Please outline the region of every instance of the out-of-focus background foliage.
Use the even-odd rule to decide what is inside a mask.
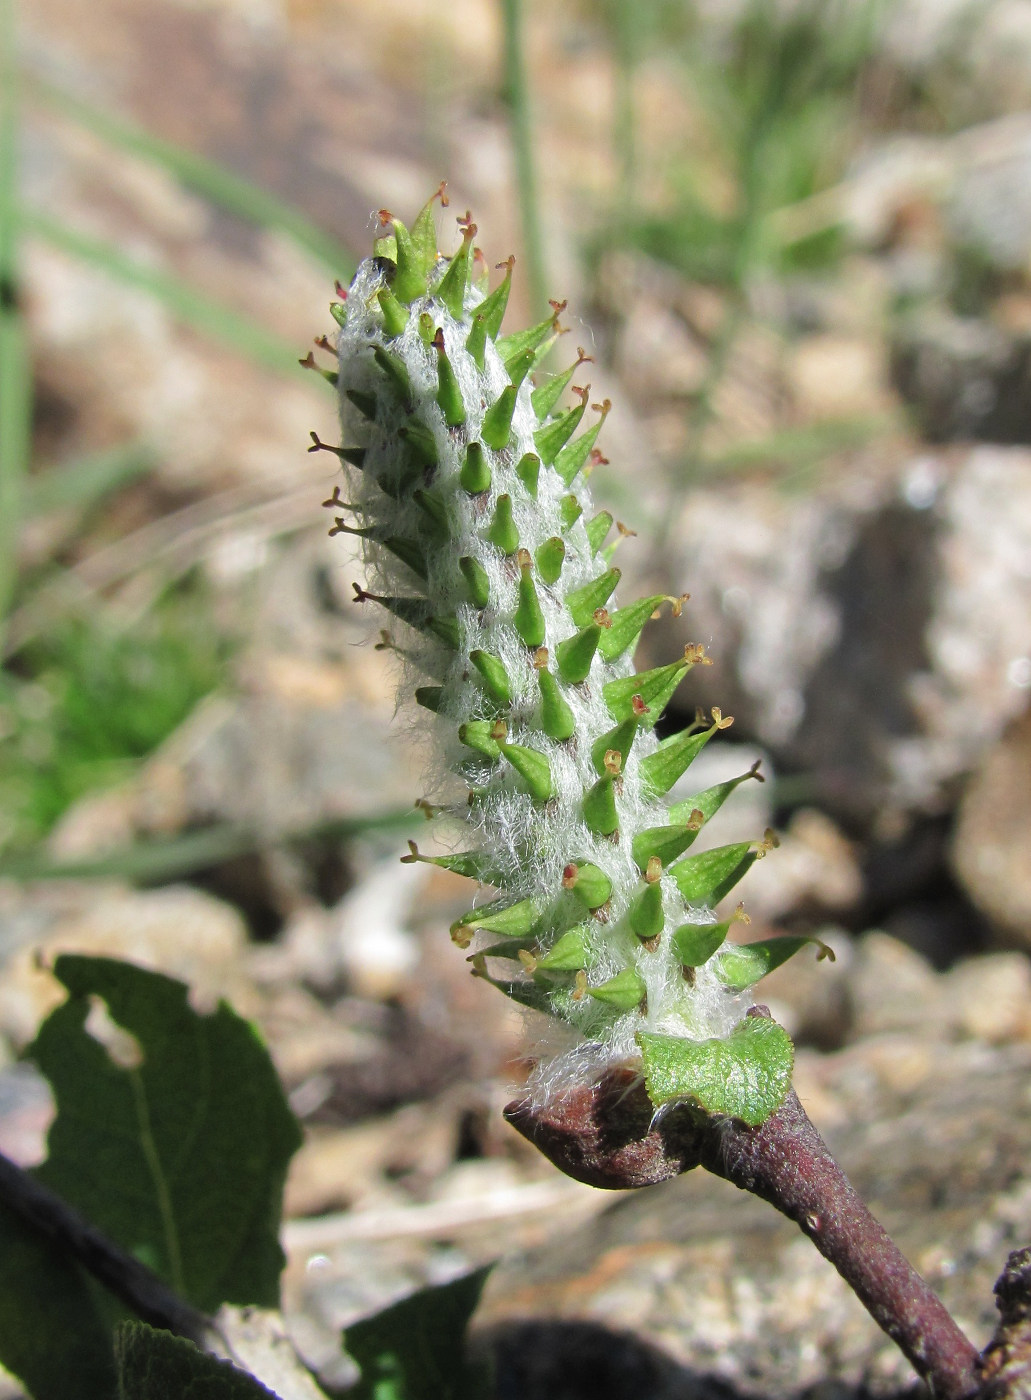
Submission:
[[[445,252],[468,206],[490,263],[518,255],[511,322],[567,297],[565,345],[588,349],[594,397],[614,400],[594,492],[639,534],[620,548],[625,584],[693,594],[682,621],[651,627],[643,651],[657,662],[703,640],[718,663],[680,696],[681,717],[717,703],[736,720],[698,787],[762,755],[768,783],[749,786],[714,841],[784,833],[744,890],[756,931],[815,931],[839,952],[835,968],[792,965],[769,981],[769,1001],[800,1042],[799,1083],[821,1125],[842,1134],[853,1168],[946,1291],[965,1258],[967,1315],[984,1327],[999,1241],[1031,1235],[1031,1206],[1001,1208],[997,1237],[971,1234],[994,1191],[1029,1194],[1014,1096],[1031,1037],[1031,9],[1016,0],[103,0],[0,0],[0,960],[0,1146],[30,1159],[48,1110],[14,1058],[55,994],[33,953],[71,947],[129,955],[228,996],[262,1024],[310,1137],[290,1186],[290,1284],[295,1325],[313,1360],[342,1378],[332,1328],[424,1279],[445,1277],[504,1249],[536,1250],[489,1288],[485,1308],[511,1394],[706,1394],[704,1376],[796,1395],[820,1380],[901,1386],[905,1374],[824,1269],[710,1183],[682,1181],[674,1207],[631,1203],[570,1234],[609,1203],[554,1176],[498,1120],[527,1039],[521,1018],[467,972],[445,929],[468,897],[460,881],[396,863],[405,835],[422,835],[419,753],[394,721],[390,653],[372,648],[382,621],[351,603],[361,559],[319,516],[335,477],[328,454],[306,455],[309,429],[335,443],[333,396],[296,361],[331,326],[326,302],[370,247],[377,208],[410,217],[445,176],[452,202],[438,223]],[[925,1106],[907,1138],[935,1157],[934,1170],[854,1126],[894,1121]],[[577,1320],[524,1336],[525,1315]]]

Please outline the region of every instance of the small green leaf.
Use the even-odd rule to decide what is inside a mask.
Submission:
[[[613,522],[613,517],[609,511],[601,511],[590,520],[585,527],[588,539],[592,552],[596,553],[601,547]]]
[[[636,1038],[642,1051],[646,1088],[655,1107],[679,1100],[696,1104],[707,1113],[739,1119],[750,1126],[759,1126],[780,1106],[790,1089],[794,1050],[789,1036],[779,1024],[764,1017],[748,1016],[725,1038],[695,1041],[640,1031]]]
[[[105,1233],[144,1259],[186,1300],[211,1313],[223,1302],[276,1306],[283,1258],[278,1241],[280,1203],[287,1164],[301,1139],[268,1054],[252,1028],[223,1004],[212,1015],[199,1015],[190,1008],[184,983],[111,959],[62,955],[53,971],[70,996],[44,1023],[28,1053],[51,1083],[58,1110],[48,1138],[49,1156],[35,1174]],[[114,1021],[137,1040],[142,1060],[136,1068],[120,1068],[85,1028],[92,998],[104,1001]]]
[[[541,916],[534,900],[525,899],[509,905],[502,899],[467,912],[451,926],[452,935],[461,930],[483,930],[507,937],[521,937],[531,933]]]
[[[361,1368],[361,1381],[347,1394],[353,1400],[483,1400],[488,1391],[487,1378],[465,1358],[465,1334],[492,1265],[452,1281],[420,1290],[379,1313],[349,1326],[344,1334],[344,1346]]]
[[[752,986],[809,944],[816,946],[818,960],[827,957],[834,961],[834,953],[827,944],[814,937],[781,936],[746,944],[729,945],[713,965],[716,976],[731,990],[739,992]]]

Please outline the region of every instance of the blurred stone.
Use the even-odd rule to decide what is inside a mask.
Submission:
[[[946,993],[958,1028],[962,1034],[991,1043],[1009,1043],[1031,1039],[1031,964],[1025,955],[1017,953],[1005,954],[1000,953],[961,962],[948,973]]]
[[[1031,866],[1027,857],[1031,846],[1031,709],[1013,725],[985,757],[961,799],[953,847],[953,861],[960,880],[973,902],[1001,931],[1031,947]],[[1031,679],[1031,659],[1027,668]]]
[[[60,953],[70,952],[123,959],[187,982],[194,1005],[210,1011],[223,996],[244,1016],[254,1016],[260,1003],[244,967],[245,927],[237,911],[197,889],[173,885],[150,891],[132,891],[113,886],[78,886],[79,904],[71,909],[61,901],[44,913],[31,944],[13,948],[7,955],[0,983],[0,1032],[20,1049],[33,1037],[41,1020],[67,996],[47,968]],[[0,932],[0,946],[12,947]]]
[[[797,412],[805,421],[870,417],[886,413],[892,404],[882,349],[876,340],[825,333],[802,338],[794,349],[789,373]]]
[[[851,998],[854,1035],[859,1036],[901,1031],[911,1032],[917,1027],[934,1038],[947,1034],[949,1027],[945,1016],[941,984],[930,964],[906,945],[877,930],[864,935],[858,944],[849,984]]]
[[[683,501],[674,529],[670,569],[693,593],[685,615],[694,635],[713,640],[714,666],[688,678],[681,704],[719,705],[738,719],[735,735],[754,736],[771,749],[779,767],[811,775],[813,795],[831,815],[863,827],[894,809],[942,810],[953,780],[970,769],[1014,716],[1024,710],[1031,672],[1031,455],[1020,449],[981,447],[968,451],[896,460],[865,455],[805,496],[790,495],[759,479],[699,486]],[[645,638],[655,659],[671,655],[676,639],[661,628]]]

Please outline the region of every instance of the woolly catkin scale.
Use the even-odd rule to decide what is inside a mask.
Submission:
[[[402,692],[429,709],[437,759],[456,779],[451,809],[469,829],[468,849],[437,861],[492,886],[451,930],[456,943],[469,949],[474,971],[523,1004],[548,1012],[573,1028],[575,1046],[537,1069],[540,1093],[613,1063],[639,1063],[655,1105],[685,1099],[709,1111],[759,1123],[780,1104],[791,1080],[791,1041],[775,1023],[746,1017],[748,987],[807,940],[787,938],[720,950],[726,926],[716,926],[714,907],[766,845],[725,847],[693,857],[688,850],[698,828],[749,773],[669,809],[662,798],[710,735],[727,724],[717,712],[706,731],[657,742],[652,728],[676,686],[705,650],[688,647],[682,664],[636,675],[631,661],[637,636],[661,597],[620,610],[613,589],[619,578],[602,546],[612,517],[595,514],[583,472],[608,405],[588,407],[588,391],[569,383],[584,357],[562,376],[532,375],[557,332],[558,312],[526,333],[499,335],[513,264],[492,294],[472,280],[474,225],[462,220],[463,245],[450,260],[438,255],[431,200],[410,230],[383,210],[393,232],[359,268],[338,320],[338,377],[349,503],[333,529],[359,532],[364,537],[371,588],[358,596],[383,605],[406,663]]]

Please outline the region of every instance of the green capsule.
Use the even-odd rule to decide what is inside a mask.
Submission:
[[[516,385],[510,384],[501,393],[498,398],[488,409],[484,417],[481,429],[481,436],[485,444],[496,451],[500,451],[507,446],[511,435],[511,426],[517,399],[518,389]]]
[[[483,608],[488,606],[490,599],[490,591],[489,576],[478,560],[471,556],[464,556],[458,560],[459,568],[466,582],[471,600],[476,607]]]
[[[628,755],[639,728],[639,722],[636,717],[632,717],[605,733],[592,745],[591,755],[593,764],[597,773],[602,776],[607,772],[606,755],[612,752],[618,753],[620,757],[620,769],[625,768]]]
[[[485,368],[485,351],[487,336],[486,318],[481,309],[474,314],[472,326],[465,342],[465,348],[472,357],[477,367],[482,373]]]
[[[561,537],[555,536],[544,542],[537,550],[535,558],[538,572],[543,582],[548,585],[553,585],[558,579],[561,573],[565,557],[566,550],[565,541]]]
[[[464,636],[463,630],[456,617],[430,618],[427,623],[427,628],[447,646],[456,651],[460,649]]]
[[[479,494],[489,489],[492,478],[491,471],[480,442],[474,441],[468,444],[460,476],[460,484],[468,494]]]
[[[601,511],[586,524],[585,529],[592,552],[596,553],[601,547],[613,523],[613,517],[609,511]]]
[[[433,527],[432,533],[445,538],[450,536],[450,524],[445,503],[439,493],[431,489],[419,488],[412,491],[412,500],[417,504]]]
[[[818,938],[799,936],[781,936],[746,944],[729,944],[713,966],[717,978],[733,992],[741,992],[752,986],[809,944],[817,947],[817,961],[826,958],[834,960],[833,950]]]
[[[531,395],[531,404],[535,415],[541,423],[550,416],[577,370],[588,358],[581,349],[576,362],[566,370],[553,376],[535,389]]]
[[[485,720],[473,720],[459,726],[458,737],[463,744],[491,760],[500,758],[500,749],[493,732],[497,721]]]
[[[384,328],[389,336],[394,337],[400,336],[406,330],[408,319],[407,313],[398,300],[388,288],[383,287],[376,296],[383,314],[384,322]]]
[[[501,549],[506,556],[514,554],[519,546],[519,536],[514,522],[511,497],[506,494],[498,497],[492,521],[486,532],[487,539]]]
[[[539,457],[532,453],[525,453],[520,459],[515,468],[516,474],[532,499],[537,500],[539,474],[541,465]]]
[[[476,910],[470,910],[451,926],[452,938],[462,946],[461,939],[463,933],[471,938],[472,931],[481,930],[509,937],[522,937],[528,935],[533,929],[540,917],[538,908],[533,900],[527,899],[506,906],[503,900],[495,901]]]
[[[692,844],[703,824],[703,818],[697,814],[696,820],[650,828],[640,832],[633,838],[632,849],[633,858],[642,871],[646,870],[649,860],[657,857],[664,867],[681,855]]]
[[[680,662],[621,678],[606,683],[603,688],[603,696],[613,720],[622,721],[636,716],[642,725],[650,727],[656,723],[676,689],[690,669],[690,663]]]
[[[538,680],[541,696],[540,722],[543,732],[550,738],[558,742],[567,740],[575,733],[576,724],[575,717],[572,710],[562,695],[555,677],[546,669],[539,669]]]
[[[663,795],[671,789],[720,727],[720,723],[714,723],[710,728],[700,733],[685,732],[671,736],[662,742],[656,752],[641,760],[641,773],[642,779],[649,792],[656,796]]]
[[[511,700],[511,688],[509,678],[503,663],[497,656],[483,650],[475,650],[470,653],[470,660],[482,678],[485,688],[492,698],[502,705],[508,705]]]
[[[498,339],[496,343],[498,352],[504,364],[508,367],[509,363],[528,350],[535,351],[549,339],[557,327],[558,311],[550,317],[525,330]]]
[[[588,395],[586,389],[580,403],[535,432],[534,443],[542,462],[548,465],[553,464],[560,451],[576,430],[586,409]]]
[[[672,822],[685,822],[693,811],[701,811],[704,821],[708,821],[723,804],[735,788],[752,777],[761,782],[764,781],[757,761],[749,771],[731,780],[713,786],[669,808],[667,814]]]
[[[425,346],[429,347],[432,346],[435,333],[434,319],[427,311],[420,314],[418,325],[418,330],[420,338]]]
[[[330,313],[337,325],[342,328],[346,327],[347,321],[347,307],[346,303],[336,302],[332,302],[329,307]]]
[[[433,204],[439,199],[443,202],[443,183],[421,209],[411,229],[411,241],[414,253],[423,274],[427,278],[435,266],[438,254]]]
[[[561,499],[560,506],[560,516],[564,530],[568,531],[582,514],[582,508],[574,494],[568,494]]]
[[[434,713],[438,712],[442,697],[442,687],[438,686],[416,687],[414,695],[416,702],[424,708]]]
[[[598,644],[602,629],[596,624],[591,624],[561,643],[555,648],[557,665],[561,678],[568,684],[577,684],[587,679]]]
[[[401,221],[391,216],[384,217],[385,211],[381,211],[382,221],[392,223],[394,231],[396,267],[392,282],[392,291],[400,303],[409,304],[417,298],[426,294],[428,270],[425,266],[422,251],[415,245],[407,228]]]
[[[667,595],[654,595],[622,608],[616,609],[610,616],[611,625],[602,640],[600,649],[607,660],[614,660],[628,652],[635,646],[646,623],[651,619],[662,602],[667,601]]]
[[[435,289],[434,295],[442,301],[454,319],[459,321],[463,319],[465,298],[469,280],[470,260],[472,240],[476,232],[476,225],[466,221],[462,225],[463,240],[460,248],[451,259],[442,279]]]
[[[333,533],[346,533],[375,541],[391,552],[424,580],[429,572],[421,546],[406,537],[385,534],[381,527],[356,527],[348,526],[338,519]]]
[[[724,944],[730,924],[726,922],[718,924],[698,924],[686,923],[678,927],[671,936],[672,945],[680,962],[683,966],[692,968],[701,966]]]
[[[432,343],[438,354],[438,389],[436,400],[443,412],[446,424],[451,427],[459,426],[465,422],[466,414],[461,390],[445,350],[443,330],[438,327]]]
[[[518,586],[518,601],[513,620],[516,630],[524,644],[530,647],[539,648],[545,641],[545,621],[531,573],[532,562],[528,551],[519,550],[520,576]]]
[[[646,884],[631,906],[629,913],[629,922],[635,934],[643,940],[650,940],[660,936],[664,926],[664,919],[661,883],[656,882]]]
[[[715,905],[736,885],[756,859],[756,852],[751,849],[751,844],[746,842],[728,845],[687,857],[670,867],[669,873],[675,880],[683,898],[691,904]]]
[[[554,794],[554,785],[550,762],[546,755],[534,749],[521,745],[499,742],[498,746],[502,754],[525,782],[535,800],[542,804],[548,802]]]
[[[428,467],[435,467],[438,461],[436,443],[431,430],[416,419],[412,418],[399,429],[399,435],[409,448],[419,464]]]
[[[603,606],[616,588],[622,573],[617,567],[607,571],[585,585],[569,593],[565,600],[567,609],[572,620],[579,627],[584,627],[591,621],[596,611]]]
[[[421,631],[425,631],[428,621],[428,603],[422,598],[375,595],[360,589],[355,585],[357,602],[373,601],[383,606],[395,616],[410,626]]]
[[[358,390],[346,390],[345,395],[348,400],[367,421],[374,421],[376,416],[376,398],[372,395]]]
[[[597,421],[575,441],[570,442],[558,453],[553,462],[554,470],[566,486],[570,485],[586,464],[594,447],[610,407],[607,399],[600,407],[600,415]]]
[[[589,909],[596,909],[606,903],[610,897],[612,888],[610,878],[596,865],[589,862],[580,863],[570,862],[563,871],[563,887],[576,893]]]
[[[587,968],[590,961],[590,928],[588,924],[579,924],[563,933],[549,951],[537,959],[536,968],[551,972],[581,971]]]
[[[409,854],[400,858],[400,862],[406,864],[419,863],[432,865],[483,883],[497,884],[501,874],[488,855],[481,851],[472,851],[440,856],[428,856],[420,853],[415,842],[409,839]]]
[[[512,281],[512,274],[515,261],[514,256],[506,260],[503,280],[493,292],[489,294],[477,309],[477,314],[484,318],[486,333],[495,341],[500,331],[507,307]]]
[[[588,829],[597,835],[608,836],[618,829],[619,821],[615,799],[616,778],[608,773],[592,786],[584,797],[582,811],[584,822]]]
[[[639,1007],[646,997],[646,985],[635,968],[628,967],[601,985],[593,987],[589,986],[585,989],[591,997],[611,1006],[620,1011],[630,1011]]]
[[[367,449],[363,448],[343,448],[338,450],[340,458],[360,470],[363,469],[367,454]]]

